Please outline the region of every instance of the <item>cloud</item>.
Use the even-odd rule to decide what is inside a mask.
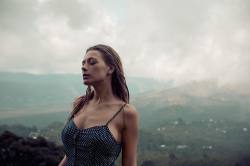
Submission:
[[[48,1],[43,7],[44,10],[50,12],[53,17],[54,15],[55,19],[58,18],[65,19],[69,26],[73,29],[78,29],[85,28],[89,25],[93,24],[94,21],[99,17],[95,17],[98,15],[94,13],[96,12],[91,3],[87,3],[86,1],[82,1],[72,0],[71,1],[65,0],[54,0],[52,1]]]
[[[35,73],[68,73],[80,71],[81,60],[87,47],[99,41],[111,41],[115,34],[112,30],[115,25],[110,18],[110,17],[103,9],[98,10],[98,4],[89,4],[89,8],[85,3],[81,3],[77,1],[70,1],[71,3],[67,4],[68,1],[26,1],[23,4],[16,0],[10,1],[1,1],[1,6],[4,10],[0,15],[5,19],[1,19],[0,24],[1,45],[0,47],[1,55],[0,70],[5,71],[21,71]],[[82,8],[86,11],[77,11]]]
[[[173,80],[178,84],[191,80],[216,79],[221,83],[236,82],[249,82],[248,72],[249,74],[250,50],[249,42],[250,36],[250,9],[249,1],[245,0],[202,1],[196,0],[185,1],[181,0],[151,1],[133,0],[123,1],[83,1],[75,0],[71,1],[47,0],[28,0],[24,1],[12,0],[2,0],[0,6],[0,42],[0,71],[20,71],[36,73],[80,73],[80,63],[86,48],[94,44],[101,43],[113,46],[118,52],[122,58],[126,74],[132,76],[152,77],[163,80]]]
[[[129,44],[139,48],[136,53],[137,58],[133,58],[140,61],[132,63],[142,69],[145,75],[153,75],[160,79],[174,79],[178,83],[195,79],[218,79],[221,83],[232,82],[248,82],[249,65],[249,45],[247,44],[249,40],[249,9],[249,3],[245,1],[201,1],[194,0],[190,1],[162,1],[143,3],[139,0],[137,4],[131,2],[130,8],[128,9],[131,14],[127,20],[129,26],[125,26],[122,38],[127,40]],[[134,14],[136,10],[141,12]],[[130,31],[131,35],[127,35]]]

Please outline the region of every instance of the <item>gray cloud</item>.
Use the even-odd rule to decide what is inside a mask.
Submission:
[[[0,3],[0,19],[1,19],[0,23],[1,33],[5,32],[6,33],[10,33],[14,35],[18,34],[23,33],[27,34],[35,28],[35,23],[37,16],[36,10],[37,4],[37,2],[32,0],[21,1],[11,0],[1,0]]]
[[[76,29],[85,28],[92,24],[93,24],[93,22],[97,20],[98,17],[94,17],[96,16],[94,8],[94,6],[91,6],[92,4],[85,1],[71,0],[72,1],[64,0],[54,0],[52,1],[48,1],[43,7],[44,10],[49,12],[56,18],[61,17],[65,19],[70,27],[71,28]]]
[[[131,3],[129,11],[130,14],[127,25],[124,27],[123,38],[130,42],[126,43],[142,49],[138,49],[136,55],[142,58],[135,58],[136,62],[131,63],[145,71],[140,73],[150,74],[162,79],[173,79],[180,83],[192,79],[218,79],[221,83],[230,82],[240,82],[249,81],[247,74],[250,71],[248,66],[250,57],[246,56],[249,54],[249,47],[248,43],[249,37],[249,7],[248,2],[244,1],[200,1],[194,0],[190,1],[157,1],[158,3],[137,1],[138,4]],[[134,14],[136,10],[141,12]],[[131,35],[127,35],[130,31]],[[140,68],[137,64],[141,64]]]
[[[177,84],[192,80],[215,79],[222,83],[250,82],[248,75],[250,59],[249,55],[250,51],[249,41],[250,37],[250,6],[249,1],[245,0],[199,1],[200,0],[150,1],[93,1],[89,2],[85,1],[33,0],[20,1],[16,0],[2,0],[0,6],[0,54],[0,71],[20,71],[38,73],[73,73],[80,72],[80,63],[86,48],[94,44],[101,43],[112,45],[120,53],[127,75],[151,77],[164,80],[174,80]]]

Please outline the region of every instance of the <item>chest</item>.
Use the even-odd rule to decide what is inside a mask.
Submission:
[[[67,154],[70,156],[73,153],[69,152],[72,150],[73,151],[77,150],[78,155],[79,154],[84,154],[84,156],[87,156],[92,154],[96,152],[97,150],[101,157],[102,156],[112,156],[115,154],[119,153],[121,146],[122,145],[116,142],[116,141],[106,126],[96,126],[94,127],[81,130],[77,129],[73,121],[71,120],[65,127],[62,131],[62,140],[67,150]],[[90,158],[91,156],[87,157]]]
[[[106,123],[108,120],[112,115],[112,111],[106,109],[100,108],[91,108],[87,109],[81,109],[78,113],[74,115],[74,121],[78,127],[79,128],[83,129],[92,127],[93,126],[102,125],[106,124]]]

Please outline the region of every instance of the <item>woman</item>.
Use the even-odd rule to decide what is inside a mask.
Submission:
[[[114,166],[114,163],[122,149],[122,166],[137,166],[137,152],[139,115],[134,106],[129,104],[129,94],[124,75],[122,64],[119,55],[114,49],[107,45],[99,44],[87,49],[85,56],[82,62],[83,83],[88,86],[85,95],[76,99],[73,104],[73,110],[70,115],[67,123],[61,133],[62,141],[64,145],[65,155],[59,166],[69,165],[96,166]]]

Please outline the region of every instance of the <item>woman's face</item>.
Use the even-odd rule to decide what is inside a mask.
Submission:
[[[96,50],[91,50],[87,52],[82,62],[82,66],[83,82],[86,85],[93,85],[96,83],[104,81],[106,79],[108,79],[108,74],[110,74],[110,68],[105,62],[100,52]]]

